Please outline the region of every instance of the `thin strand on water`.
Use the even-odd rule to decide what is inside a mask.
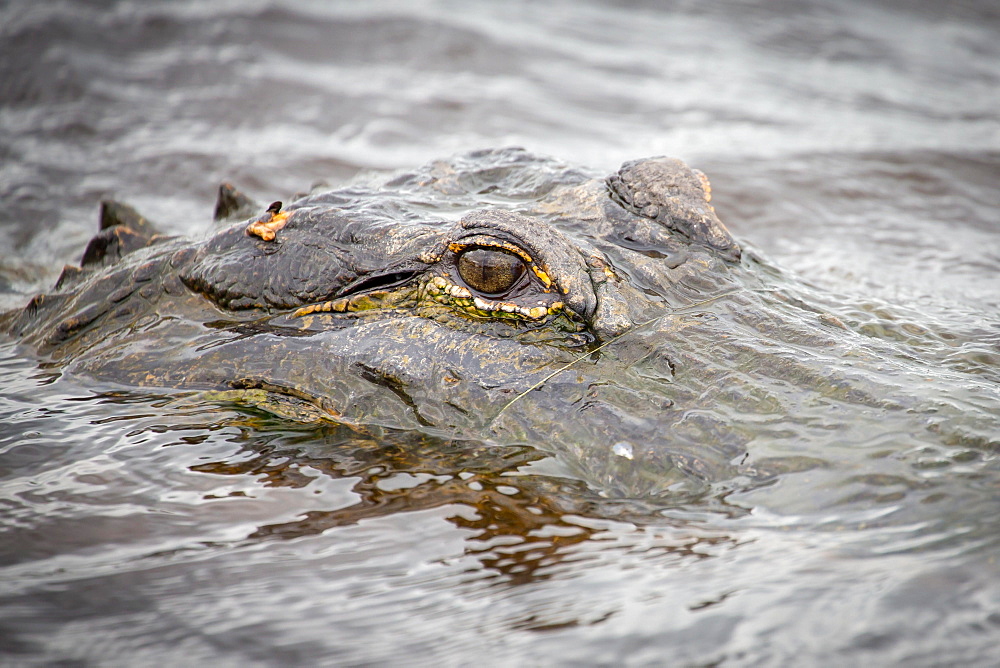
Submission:
[[[738,290],[733,289],[719,294],[705,300],[674,309],[668,311],[643,322],[598,346],[598,347],[579,356],[563,366],[557,369],[510,400],[491,418],[487,425],[491,426],[509,407],[529,393],[540,387],[559,374],[595,353],[652,323],[671,315],[682,313],[690,309],[700,307],[724,297],[732,294]]]

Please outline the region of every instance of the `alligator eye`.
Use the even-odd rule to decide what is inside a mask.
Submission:
[[[502,294],[513,288],[526,271],[524,261],[515,255],[502,250],[477,248],[464,251],[459,255],[457,265],[459,275],[468,286],[476,291],[491,295]]]

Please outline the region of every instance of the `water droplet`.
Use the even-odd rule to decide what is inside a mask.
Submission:
[[[612,451],[615,455],[623,457],[629,460],[633,460],[633,447],[628,441],[621,441],[614,444],[612,448]]]

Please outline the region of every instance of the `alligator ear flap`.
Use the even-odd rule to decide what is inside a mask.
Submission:
[[[157,233],[155,226],[130,206],[113,200],[101,201],[100,222],[100,232],[89,241],[81,260],[81,266],[108,265],[118,261],[123,256],[135,250],[146,247],[166,238]]]
[[[230,183],[224,182],[219,185],[218,195],[213,218],[215,222],[228,222],[241,221],[256,216],[261,206]]]
[[[688,167],[684,162],[672,158],[660,157],[624,163],[618,173],[608,178],[607,182],[613,197],[622,207],[634,214],[655,220],[669,229],[687,238],[690,242],[704,245],[714,250],[725,259],[735,262],[739,260],[741,253],[739,246],[721,221],[710,204],[711,190],[707,177],[701,172]]]

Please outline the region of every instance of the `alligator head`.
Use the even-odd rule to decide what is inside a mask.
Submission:
[[[708,179],[678,160],[658,158],[628,163],[607,179],[514,149],[471,153],[381,181],[306,196],[283,208],[279,202],[198,242],[153,235],[141,222],[110,223],[89,249],[82,269],[67,271],[54,293],[37,297],[23,310],[3,317],[4,328],[70,372],[130,386],[214,391],[294,417],[404,428],[503,443],[525,443],[556,454],[569,471],[611,493],[636,494],[694,491],[737,474],[748,444],[772,416],[785,416],[789,403],[808,404],[803,396],[881,408],[891,400],[836,368],[843,349],[842,326],[763,286],[767,274],[746,259],[711,207]],[[784,353],[792,345],[825,353],[792,358]],[[805,407],[800,418],[807,425],[813,409]]]

